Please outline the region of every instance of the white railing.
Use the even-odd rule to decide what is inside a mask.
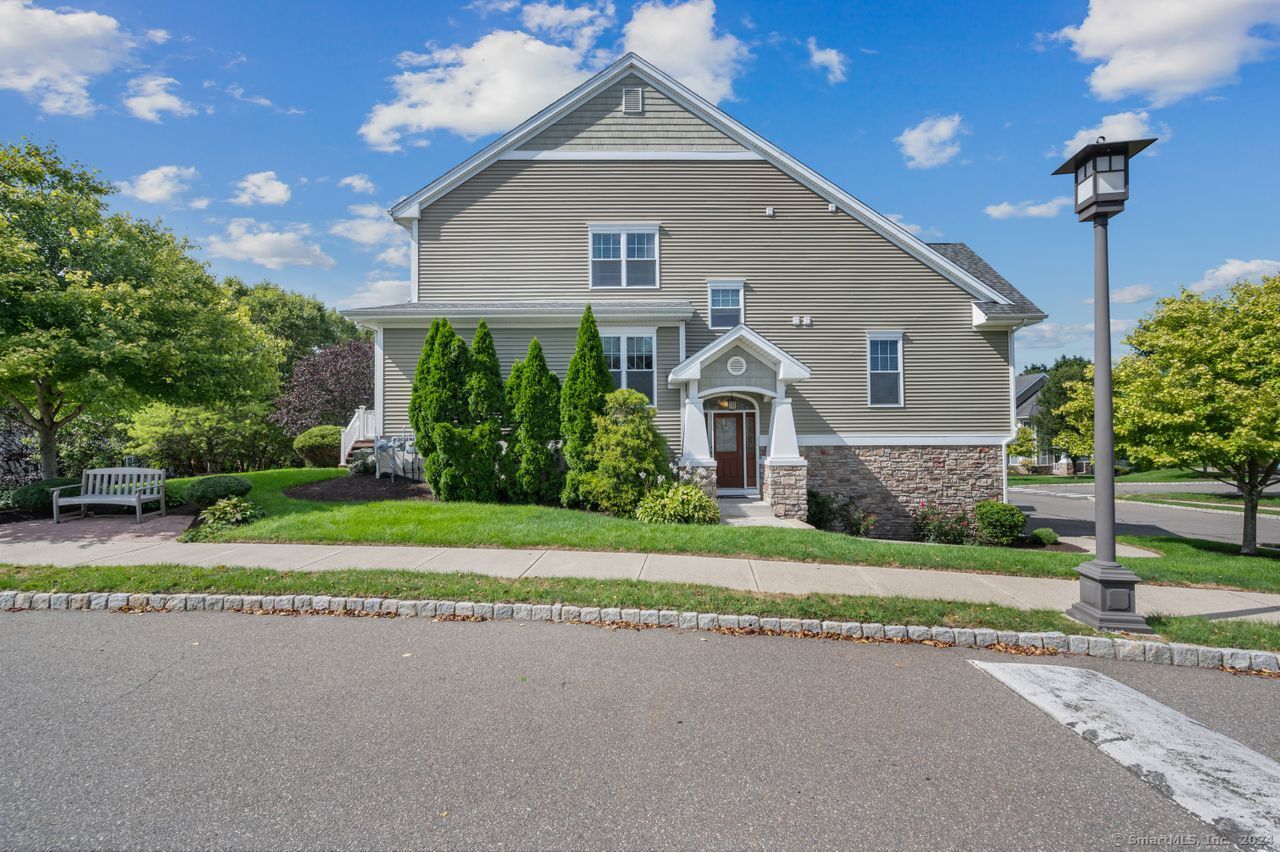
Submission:
[[[377,411],[361,406],[354,413],[349,423],[342,432],[340,449],[339,466],[345,465],[349,452],[356,442],[363,440],[374,440],[377,436]]]

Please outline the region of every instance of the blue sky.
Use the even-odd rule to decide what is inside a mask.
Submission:
[[[1112,226],[1113,325],[1120,331],[1183,284],[1213,293],[1232,280],[1280,271],[1276,208],[1280,192],[1280,0],[1098,0],[1087,2],[819,2],[788,4],[702,0],[629,3],[480,0],[471,3],[91,2],[54,3],[0,0],[0,138],[52,142],[122,186],[114,208],[161,219],[196,243],[217,274],[272,280],[339,305],[399,301],[407,291],[407,236],[379,211],[435,177],[629,48],[637,50],[761,134],[927,240],[966,241],[1052,315],[1049,322],[1019,334],[1019,364],[1090,351],[1091,234],[1060,199],[1071,191],[1068,178],[1050,176],[1069,140],[1150,133],[1162,140],[1135,162],[1129,208]]]

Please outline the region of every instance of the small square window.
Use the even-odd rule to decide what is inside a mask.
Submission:
[[[658,287],[658,231],[651,226],[635,226],[635,231],[621,225],[615,230],[604,229],[596,230],[594,225],[590,232],[590,286],[604,288],[648,287],[653,288]]]
[[[709,288],[709,326],[713,329],[730,329],[743,322],[742,286],[738,283],[733,286],[719,286],[712,284]]]

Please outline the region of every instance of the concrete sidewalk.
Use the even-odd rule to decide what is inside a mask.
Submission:
[[[753,592],[777,594],[825,593],[888,596],[994,603],[1024,609],[1064,610],[1079,597],[1076,581],[976,573],[680,555],[577,551],[478,549],[404,546],[231,543],[179,543],[174,539],[190,519],[165,517],[136,526],[113,519],[102,518],[56,526],[44,521],[0,526],[0,563],[72,566],[176,563],[201,566],[258,567],[279,570],[312,571],[388,569],[433,572],[471,572],[498,577],[567,577],[700,583]],[[1203,615],[1219,618],[1244,618],[1280,623],[1280,594],[1144,585],[1139,587],[1138,602],[1142,614]]]

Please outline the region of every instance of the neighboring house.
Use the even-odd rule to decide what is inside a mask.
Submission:
[[[759,494],[783,517],[805,517],[807,489],[851,495],[879,518],[876,535],[909,535],[911,507],[926,499],[957,508],[1004,495],[1004,445],[1013,437],[1013,335],[1046,315],[962,243],[926,244],[764,140],[649,63],[629,54],[430,184],[396,204],[389,213],[411,234],[412,286],[406,303],[348,310],[345,315],[376,332],[376,395],[369,430],[385,436],[405,433],[413,374],[428,325],[434,316],[446,316],[466,336],[482,317],[492,328],[504,374],[537,335],[553,370],[564,375],[583,308],[592,304],[616,385],[637,389],[654,402],[657,422],[681,468],[720,494]]]
[[[1038,411],[1039,395],[1049,376],[1045,373],[1037,372],[1020,375],[1015,378],[1015,419],[1017,428],[1027,427],[1035,431],[1031,421]],[[1055,462],[1055,453],[1040,448],[1039,435],[1036,434],[1037,455],[1033,456],[1010,456],[1010,463],[1036,467],[1051,467]]]

